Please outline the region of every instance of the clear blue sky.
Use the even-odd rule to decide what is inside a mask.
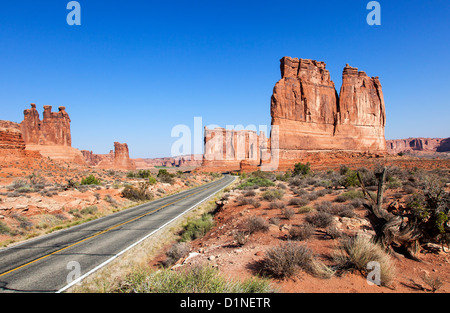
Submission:
[[[270,124],[270,98],[274,85],[280,79],[279,60],[284,56],[315,59],[326,62],[336,86],[340,90],[342,70],[347,63],[367,72],[368,76],[379,76],[383,87],[387,112],[386,139],[414,137],[450,137],[450,21],[450,1],[446,0],[381,0],[381,26],[369,26],[366,22],[368,0],[267,1],[231,0],[151,1],[135,0],[119,1],[79,0],[81,7],[81,26],[69,26],[66,22],[68,0],[25,1],[18,0],[2,3],[0,9],[0,119],[21,122],[24,109],[35,102],[42,117],[42,105],[65,106],[72,120],[73,147],[107,153],[116,141],[128,143],[132,157],[167,157],[176,138],[171,138],[171,128],[180,123],[193,127],[194,116],[202,117],[204,125]]]

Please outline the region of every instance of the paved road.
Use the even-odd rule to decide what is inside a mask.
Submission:
[[[64,290],[68,285],[68,275],[70,281],[79,276],[75,276],[79,271],[81,278],[116,257],[131,246],[148,237],[185,212],[189,210],[227,186],[234,181],[234,177],[226,176],[215,182],[129,209],[86,223],[46,235],[0,251],[0,292],[56,292]]]

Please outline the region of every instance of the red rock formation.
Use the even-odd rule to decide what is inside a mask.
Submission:
[[[105,169],[131,170],[136,170],[136,165],[134,161],[130,159],[129,154],[129,149],[127,143],[121,144],[123,143],[114,142],[114,150],[111,150],[109,154],[95,154],[91,151],[87,151],[85,150],[81,151],[84,157],[85,162],[90,166]]]
[[[279,156],[280,165],[282,169],[290,167],[304,157],[306,152],[326,151],[331,152],[341,151],[367,153],[386,153],[386,147],[384,135],[385,117],[385,111],[383,95],[378,78],[370,78],[364,73],[347,65],[343,72],[343,83],[339,97],[324,63],[311,60],[295,59],[284,57],[281,61],[281,80],[275,85],[271,102],[272,126],[279,126],[278,151],[271,151]]]
[[[241,170],[251,170],[260,165],[267,169],[280,170],[291,168],[311,153],[325,152],[330,153],[345,152],[353,156],[354,153],[379,155],[387,153],[384,132],[386,117],[382,90],[378,77],[372,78],[354,68],[347,65],[343,72],[343,84],[339,96],[325,63],[312,60],[283,57],[281,61],[281,80],[276,83],[271,100],[272,131],[270,141],[255,139],[258,143],[257,153],[251,154],[246,139],[235,140],[239,133],[232,134],[222,129],[205,130],[205,159],[203,166],[212,168],[228,166],[232,168],[239,166]],[[241,155],[235,151],[238,146],[243,146]]]
[[[24,119],[20,125],[25,143],[28,144],[38,145],[40,140],[41,135],[40,124],[41,123],[38,111],[36,109],[36,105],[31,103],[31,109],[24,110]]]
[[[258,166],[261,162],[261,147],[267,147],[267,140],[263,131],[259,137],[256,131],[246,130],[229,130],[222,128],[209,129],[205,127],[205,148],[204,157],[202,165],[203,170],[208,171],[209,169],[222,171],[235,170],[239,170],[241,165],[241,161],[246,160],[246,165],[253,166]]]
[[[135,170],[136,166],[134,162],[130,159],[128,145],[125,143],[114,142],[114,168],[128,170]]]
[[[24,138],[25,144],[36,145],[47,145],[66,146],[71,147],[71,140],[70,123],[71,121],[64,107],[60,106],[58,112],[51,112],[52,106],[44,106],[43,121],[40,120],[35,104],[31,104],[31,109],[24,110],[24,119],[21,124],[21,128]]]
[[[432,153],[439,152],[450,152],[450,138],[407,138],[409,139],[387,140],[387,147],[389,154],[407,153],[426,152]]]
[[[23,139],[22,133],[20,129],[20,125],[16,123],[8,121],[0,121],[0,149],[8,149],[21,150],[25,150],[25,143]]]
[[[59,112],[51,112],[52,106],[44,106],[43,120],[41,121],[35,104],[31,104],[31,109],[24,110],[24,119],[20,125],[24,141],[26,145],[26,149],[30,151],[36,151],[45,157],[49,157],[55,160],[59,160],[67,162],[74,163],[81,165],[85,165],[84,158],[80,151],[71,147],[71,136],[70,125],[71,121],[64,107],[59,107]]]

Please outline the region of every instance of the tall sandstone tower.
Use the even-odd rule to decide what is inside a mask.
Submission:
[[[271,138],[277,141],[278,151],[271,151],[278,155],[281,168],[289,167],[298,162],[309,152],[335,152],[339,151],[350,152],[383,154],[387,152],[384,130],[386,119],[385,108],[382,90],[378,77],[372,78],[354,68],[347,65],[343,72],[343,82],[339,96],[324,62],[320,62],[312,60],[283,57],[281,61],[281,80],[276,83],[271,100],[271,108],[272,126],[278,126],[277,138]]]
[[[60,105],[58,112],[52,112],[52,106],[44,106],[43,119],[41,120],[35,104],[31,104],[31,108],[24,110],[24,120],[20,123],[20,127],[27,151],[37,151],[43,156],[58,160],[74,163],[81,165],[85,165],[84,158],[80,151],[72,147],[71,133],[70,126],[71,121],[69,116],[64,107]]]

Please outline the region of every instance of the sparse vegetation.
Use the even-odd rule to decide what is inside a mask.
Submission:
[[[341,270],[357,269],[366,277],[369,272],[367,265],[371,262],[378,262],[380,265],[381,285],[388,285],[394,279],[396,274],[394,264],[382,247],[375,243],[369,238],[365,236],[357,236],[349,239],[342,240],[341,244],[333,257]]]
[[[257,232],[266,232],[269,230],[269,226],[267,221],[263,218],[258,216],[252,216],[246,219],[245,223],[244,228],[247,233],[251,235]]]
[[[197,239],[202,237],[210,230],[211,230],[214,225],[213,216],[207,213],[208,214],[203,214],[200,218],[189,221],[184,227],[181,237],[180,241],[185,242]]]
[[[101,185],[101,181],[96,178],[93,174],[90,175],[82,179],[80,184],[83,185]]]
[[[155,271],[150,271],[142,269],[131,273],[121,282],[118,288],[113,292],[130,293],[266,293],[272,291],[268,280],[259,278],[252,278],[241,281],[230,280],[222,276],[217,269],[204,265],[191,268],[190,270],[172,271],[168,269]]]

